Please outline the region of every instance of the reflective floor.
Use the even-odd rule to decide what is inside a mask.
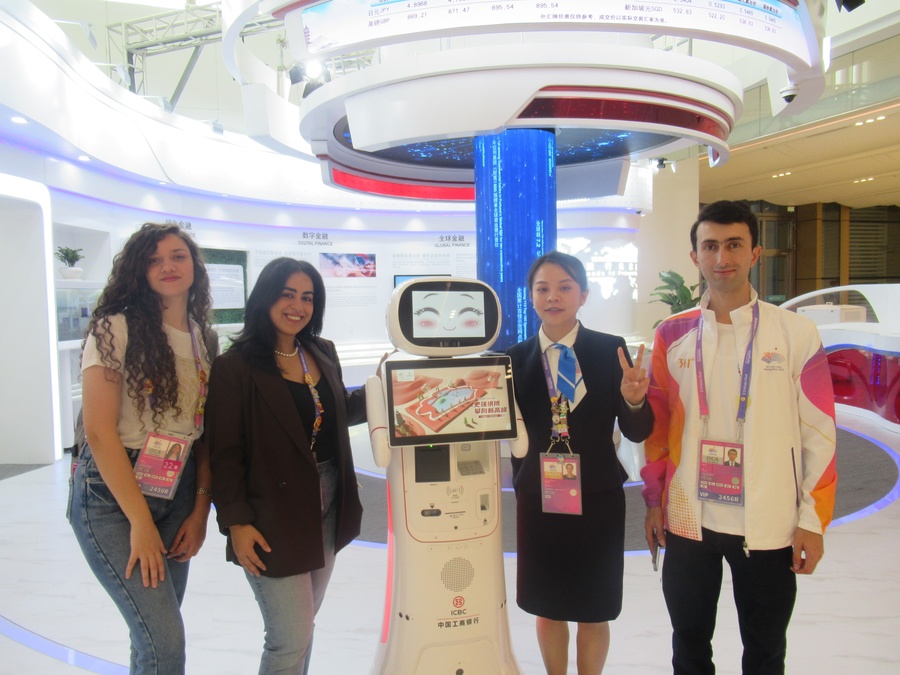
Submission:
[[[68,461],[0,481],[0,570],[0,675],[76,673],[125,673],[129,639],[123,621],[88,569],[64,517]],[[801,577],[798,600],[789,634],[787,672],[829,675],[897,673],[900,656],[900,577],[897,571],[900,554],[900,487],[895,486],[887,496],[861,512],[842,518],[826,535],[826,556],[814,577]],[[188,673],[246,675],[256,672],[263,634],[257,608],[241,570],[224,561],[223,540],[211,519],[207,543],[193,563],[184,611],[188,644]],[[368,673],[377,647],[383,607],[387,552],[384,547],[353,544],[339,555],[336,570],[317,624],[311,674],[352,675]],[[669,626],[658,579],[646,554],[628,554],[625,563],[624,613],[612,626],[612,643],[606,673],[669,673]],[[515,558],[506,558],[506,584],[511,602],[509,616],[514,650],[523,674],[544,673],[534,635],[533,619],[515,607]],[[740,673],[740,643],[726,571],[714,648],[718,672],[725,675]],[[840,424],[874,440],[899,464],[900,434],[865,419],[841,415]],[[569,672],[575,674],[574,644]],[[372,462],[358,458],[364,468]]]

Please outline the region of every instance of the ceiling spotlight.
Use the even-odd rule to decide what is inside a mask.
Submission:
[[[66,24],[79,25],[93,49],[97,50],[98,44],[92,29],[92,24],[85,21],[81,21],[61,20],[57,19],[53,21],[58,24]]]
[[[854,10],[864,4],[866,0],[835,0],[838,10],[845,9],[849,12]]]
[[[300,98],[305,98],[314,91],[332,80],[331,72],[318,60],[310,60],[299,66],[299,70],[295,73],[298,65],[288,70],[292,85],[296,84],[304,83]]]
[[[307,78],[315,80],[321,78],[325,70],[323,64],[319,61],[314,59],[306,62],[304,65],[304,71]]]
[[[168,98],[164,96],[154,95],[142,95],[142,99],[143,98],[157,105],[165,111],[168,112],[173,112],[173,107],[171,103]]]
[[[132,81],[127,69],[123,65],[115,63],[93,63],[97,66],[103,66],[113,68],[116,72],[121,82],[125,87],[130,89],[132,85]]]
[[[656,161],[656,169],[661,170],[665,168],[667,160],[664,158],[658,158]]]

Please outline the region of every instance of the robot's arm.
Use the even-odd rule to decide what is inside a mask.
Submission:
[[[388,424],[385,395],[382,380],[378,377],[373,375],[368,377],[365,385],[366,391],[367,420],[373,456],[376,465],[382,468],[388,467],[391,460],[391,450],[389,443]]]
[[[517,402],[515,402],[515,412],[518,435],[516,439],[512,439],[508,441],[511,454],[515,457],[520,458],[524,457],[527,453],[529,445],[528,436],[524,421]]]

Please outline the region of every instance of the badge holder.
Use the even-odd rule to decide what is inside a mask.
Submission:
[[[553,513],[571,515],[582,515],[582,499],[580,461],[580,456],[572,452],[570,445],[567,422],[568,402],[564,396],[552,399],[552,412],[553,426],[550,445],[546,453],[541,455],[542,509],[544,513]],[[550,453],[556,443],[564,443],[569,453]]]
[[[174,496],[193,442],[184,436],[158,434],[154,432],[149,433],[136,461],[134,470],[137,481],[143,495],[171,500]]]
[[[743,462],[739,460],[743,455],[743,443],[701,439],[698,484],[698,500],[735,506],[744,506],[743,480]],[[732,456],[739,459],[728,460]]]

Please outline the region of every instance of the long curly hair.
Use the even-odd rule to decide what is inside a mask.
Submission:
[[[161,298],[152,290],[147,279],[148,267],[160,241],[172,233],[183,240],[192,257],[194,278],[188,301],[188,316],[200,327],[204,344],[209,344],[209,315],[212,303],[209,278],[199,249],[193,240],[176,224],[146,223],[128,239],[120,253],[115,256],[111,273],[94,310],[85,337],[85,341],[91,336],[110,336],[97,342],[102,362],[111,369],[120,370],[124,367],[126,390],[141,416],[149,406],[152,410],[154,422],[158,423],[165,412],[172,409],[177,416],[182,414],[178,401],[178,381],[173,350],[169,345],[163,326]],[[110,316],[122,313],[127,319],[128,339],[124,365],[113,355],[114,338],[110,333]],[[152,399],[146,393],[148,381],[152,386]]]
[[[314,341],[320,334],[323,326],[326,298],[324,282],[318,270],[308,262],[286,257],[271,260],[262,270],[247,300],[243,328],[234,339],[230,348],[238,350],[251,365],[275,373],[279,372],[275,359],[276,333],[270,314],[271,308],[280,297],[290,277],[297,272],[308,275],[313,283],[313,313],[309,321],[296,336],[300,341]]]

